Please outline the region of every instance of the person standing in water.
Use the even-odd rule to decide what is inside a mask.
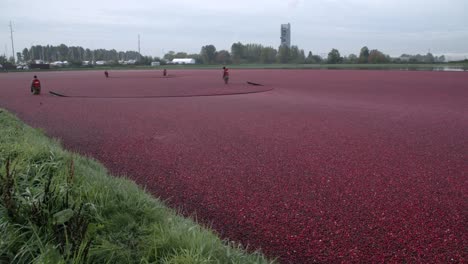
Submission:
[[[223,79],[226,85],[227,83],[228,85],[229,77],[229,73],[227,68],[225,67],[223,67]]]
[[[32,82],[31,85],[31,93],[35,95],[36,95],[40,94],[41,88],[41,84],[39,80],[35,74]]]

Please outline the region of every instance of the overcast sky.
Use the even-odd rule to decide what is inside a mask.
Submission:
[[[403,53],[424,54],[430,51],[435,54],[457,54],[462,57],[468,56],[468,0],[233,0],[229,1],[211,0],[133,0],[115,0],[111,1],[95,0],[68,1],[62,0],[0,0],[0,54],[7,52],[11,57],[11,44],[8,23],[12,21],[14,29],[15,50],[19,51],[34,44],[51,45],[65,44],[71,46],[75,45],[93,49],[100,48],[123,50],[138,50],[138,33],[141,37],[141,51],[143,55],[159,56],[170,50],[198,53],[203,45],[214,44],[218,50],[225,49],[229,50],[233,42],[257,43],[278,48],[280,41],[280,24],[290,22],[292,29],[292,44],[315,54],[324,55],[335,47],[344,55],[352,53],[358,54],[361,47],[365,45],[372,49],[378,49],[393,56],[398,56]]]

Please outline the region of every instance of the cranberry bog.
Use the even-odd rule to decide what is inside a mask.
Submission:
[[[261,249],[266,255],[283,263],[374,262],[465,262],[467,258],[468,238],[467,226],[468,74],[464,72],[376,71],[333,70],[231,70],[230,84],[224,85],[221,70],[173,70],[165,79],[160,71],[110,71],[110,79],[96,71],[16,73],[0,74],[0,106],[15,113],[28,124],[44,129],[49,136],[59,138],[68,149],[97,158],[115,174],[128,177],[185,214],[216,230],[222,238],[242,243],[252,249]],[[30,95],[29,86],[34,73],[42,81],[42,95]]]

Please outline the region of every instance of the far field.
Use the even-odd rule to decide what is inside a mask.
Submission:
[[[0,107],[9,109],[30,125],[43,128],[48,135],[61,139],[67,148],[95,157],[114,173],[128,176],[157,196],[216,230],[222,237],[243,243],[285,263],[338,262],[464,262],[467,258],[468,239],[466,210],[468,194],[466,154],[468,150],[468,73],[461,72],[395,71],[231,69],[231,84],[223,85],[220,70],[183,70],[171,69],[169,78],[161,78],[161,71],[111,71],[107,80],[101,71],[38,72],[0,74]],[[43,95],[35,96],[29,95],[29,84],[33,74],[37,74],[43,84]],[[48,94],[49,90],[73,97],[58,97]],[[264,84],[260,86],[246,85],[247,81]]]

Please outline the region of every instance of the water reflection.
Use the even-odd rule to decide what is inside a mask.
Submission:
[[[458,67],[449,67],[446,66],[442,67],[435,67],[431,70],[434,71],[468,71],[468,68]]]
[[[407,66],[403,66],[399,67],[391,66],[385,67],[387,66],[371,67],[361,66],[351,67],[329,66],[325,66],[324,69],[343,70],[390,70],[413,71],[444,71],[461,72],[468,71],[468,66],[464,67],[465,66],[443,66],[429,67]]]

